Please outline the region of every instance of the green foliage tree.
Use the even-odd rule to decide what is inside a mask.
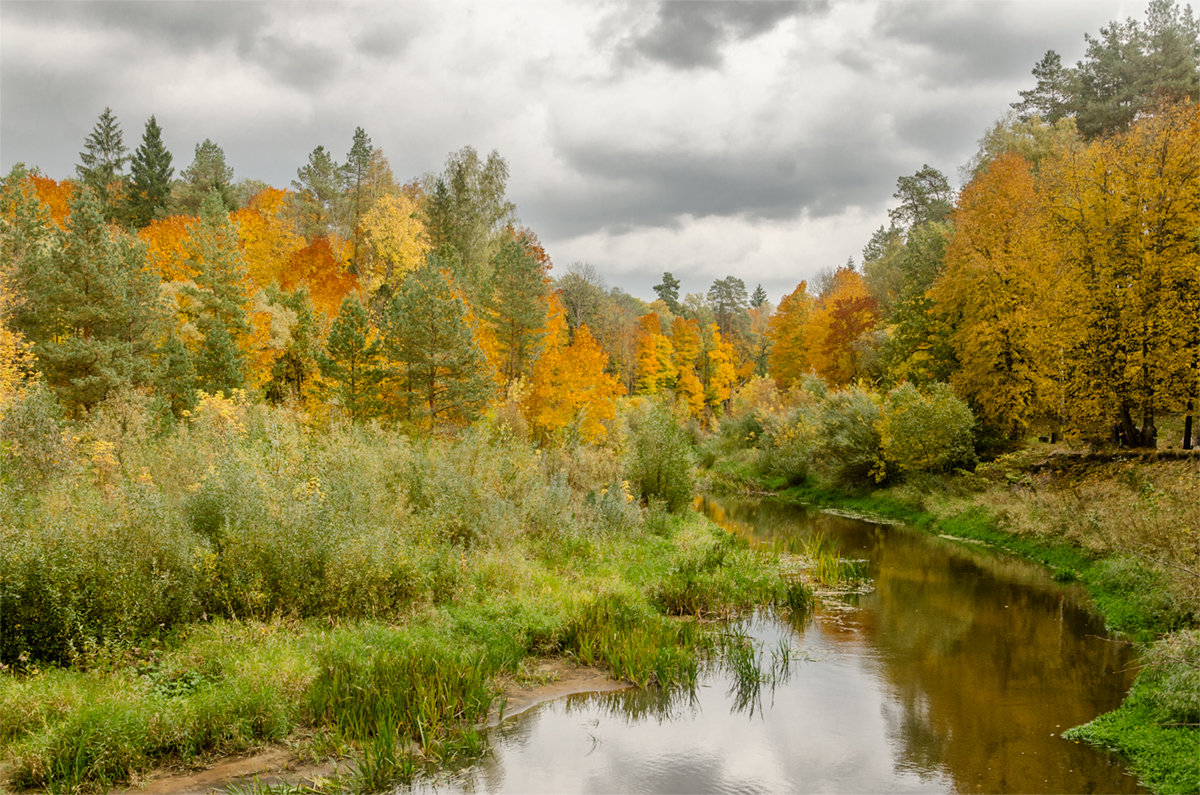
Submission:
[[[145,268],[145,251],[137,240],[106,225],[99,198],[87,187],[73,197],[67,228],[53,237],[50,249],[42,255],[23,258],[16,264],[15,283],[24,298],[14,309],[14,326],[33,344],[39,367],[63,404],[76,415],[104,400],[111,391],[122,386],[135,387],[148,382],[155,326],[161,314],[157,278]]]
[[[131,180],[126,212],[129,222],[136,228],[141,228],[165,214],[171,191],[171,183],[174,172],[171,154],[162,141],[162,132],[153,115],[146,123],[142,141],[131,159]]]
[[[156,395],[164,401],[175,417],[180,417],[184,412],[193,409],[197,401],[197,374],[192,355],[177,334],[170,334],[160,347],[159,356],[159,368],[155,378]]]
[[[194,302],[191,311],[195,317],[195,326],[203,338],[196,356],[197,383],[200,388],[210,393],[221,392],[228,395],[230,391],[244,387],[246,360],[240,344],[251,332],[246,308],[250,299],[246,290],[249,280],[246,264],[238,243],[235,230],[229,219],[221,194],[215,188],[203,202],[200,213],[200,223],[187,241],[188,256],[198,271],[194,284],[185,291]]]
[[[625,465],[626,476],[635,492],[647,501],[660,501],[669,511],[680,512],[691,507],[694,488],[694,458],[687,434],[671,414],[659,406],[653,405],[631,422],[631,437]]]
[[[678,300],[679,294],[680,282],[669,272],[664,272],[661,283],[654,286],[653,289],[659,299],[664,302],[674,315],[678,315],[681,311],[681,307]]]
[[[515,232],[501,244],[494,261],[494,266],[490,320],[503,361],[502,374],[508,383],[522,375],[528,375],[537,346],[543,335],[547,319],[548,260],[543,249],[528,232]]]
[[[195,145],[193,162],[180,174],[181,179],[175,184],[171,204],[173,212],[188,215],[197,215],[206,199],[215,191],[225,213],[237,208],[236,197],[237,191],[233,185],[233,169],[227,165],[223,149],[208,138]]]
[[[310,240],[329,234],[333,227],[342,193],[343,171],[323,145],[318,145],[309,155],[308,162],[297,170],[297,179],[292,181],[292,187],[296,192],[295,202],[300,215],[300,224],[303,234]]]
[[[319,357],[318,362],[328,390],[353,420],[361,420],[374,414],[378,408],[379,386],[385,375],[380,346],[366,310],[357,296],[351,294],[343,300],[339,313],[331,328],[323,357]]]
[[[892,196],[899,201],[899,206],[889,211],[889,218],[892,224],[908,230],[925,223],[941,221],[949,216],[953,207],[954,196],[948,178],[938,170],[926,164],[914,174],[898,178],[896,191]]]
[[[124,168],[129,159],[119,124],[111,109],[107,106],[102,113],[92,131],[85,140],[85,150],[79,153],[80,163],[76,165],[76,173],[81,184],[91,189],[98,199],[102,215],[107,222],[116,221],[125,191]]]
[[[940,472],[971,464],[974,459],[974,417],[968,406],[944,383],[933,384],[922,391],[909,382],[892,389],[884,400],[880,422],[880,452],[889,470],[901,475],[917,472]]]
[[[493,389],[490,364],[476,337],[469,319],[469,306],[439,257],[431,255],[425,265],[406,279],[388,309],[384,345],[388,358],[398,366],[397,376],[405,399],[404,416],[430,429],[470,421],[478,416]]]
[[[454,263],[452,251],[458,258],[454,271],[454,278],[473,302],[477,303],[490,279],[490,265],[505,228],[514,222],[516,207],[504,197],[509,172],[507,163],[496,151],[491,152],[484,162],[472,147],[465,147],[449,156],[441,175],[426,175],[422,184],[426,193],[425,210],[425,223],[434,250],[440,252],[443,262]]]
[[[748,303],[747,291],[742,279],[728,275],[725,279],[714,280],[707,294],[708,303],[712,308],[717,325],[723,337],[727,340],[733,340],[743,335],[746,327]]]
[[[1072,69],[1063,66],[1059,54],[1049,50],[1034,68],[1035,88],[1019,92],[1023,100],[1012,104],[1026,121],[1037,114],[1052,123],[1069,116],[1074,118],[1080,132],[1087,140],[1123,130],[1141,115],[1163,102],[1200,101],[1200,28],[1189,5],[1180,9],[1173,0],[1150,0],[1144,25],[1131,18],[1102,27],[1097,37],[1086,33],[1087,53]]]
[[[351,146],[342,169],[342,192],[345,197],[345,210],[348,238],[352,244],[351,266],[357,269],[359,260],[360,231],[359,227],[363,216],[370,207],[368,192],[371,163],[374,152],[370,138],[361,127],[356,127]]]

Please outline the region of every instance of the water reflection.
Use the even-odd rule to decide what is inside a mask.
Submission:
[[[773,614],[756,615],[742,626],[769,665],[771,649],[791,648],[788,673],[750,693],[722,670],[708,671],[693,690],[635,690],[562,699],[506,722],[492,734],[489,755],[453,780],[420,784],[418,790],[550,792],[1137,792],[1136,782],[1109,756],[1059,738],[1060,732],[1116,706],[1132,678],[1129,648],[1105,638],[1102,622],[1088,610],[1081,591],[1059,587],[1037,566],[919,533],[766,503],[724,501],[709,508],[725,525],[765,543],[793,543],[820,532],[846,556],[867,559],[877,588],[849,604],[820,604],[811,615],[782,620]]]

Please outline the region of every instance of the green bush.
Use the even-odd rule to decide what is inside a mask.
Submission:
[[[761,458],[760,465],[765,473],[782,478],[786,486],[802,483],[812,474],[813,460],[818,441],[818,427],[812,407],[803,407],[791,411],[784,420],[769,425],[761,445]]]
[[[16,491],[33,487],[43,482],[60,467],[68,451],[63,438],[62,409],[50,389],[39,382],[6,406],[0,407],[0,485],[7,484]]]
[[[881,413],[879,398],[860,387],[849,387],[829,394],[820,404],[814,465],[822,478],[838,486],[852,486],[866,482],[877,469],[879,462],[880,435],[878,428]]]
[[[691,506],[694,489],[694,461],[692,449],[687,434],[667,411],[658,406],[651,406],[639,415],[630,418],[631,434],[626,461],[626,476],[632,488],[645,501],[660,499],[668,510],[674,512],[685,510]]]
[[[975,419],[969,407],[954,394],[948,385],[939,383],[931,384],[923,393],[909,382],[890,391],[884,401],[879,427],[881,451],[888,469],[902,475],[918,472],[945,472],[957,467],[967,466],[974,462],[974,434]]]

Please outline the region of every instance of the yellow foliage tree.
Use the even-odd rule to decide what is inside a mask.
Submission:
[[[705,393],[704,386],[696,372],[701,352],[701,336],[697,320],[677,317],[673,320],[671,340],[673,351],[672,363],[676,372],[675,390],[677,399],[685,404],[689,415],[698,418],[702,417],[705,404]]]
[[[1040,228],[1040,205],[1029,163],[1019,154],[1001,154],[963,190],[954,217],[955,231],[947,249],[943,272],[930,291],[938,311],[951,330],[950,341],[960,366],[951,379],[957,391],[971,401],[986,424],[1009,437],[1017,439],[1040,409],[1052,401],[1043,365],[1047,362],[1046,345],[1057,349],[1055,329],[1044,311],[1052,284],[1046,242]]]
[[[605,371],[609,358],[584,324],[576,329],[573,341],[568,345],[565,312],[556,298],[552,303],[550,324],[552,331],[548,347],[535,364],[523,407],[527,421],[536,432],[545,437],[561,432],[574,433],[585,443],[597,443],[606,439],[607,431],[603,421],[615,418],[615,400],[623,391],[615,377]]]
[[[418,201],[406,193],[383,194],[363,216],[360,226],[363,244],[357,275],[361,286],[369,297],[385,285],[394,288],[409,273],[415,270],[423,263],[430,248]]]
[[[655,394],[675,382],[676,372],[672,359],[674,352],[671,342],[662,332],[660,320],[656,313],[650,312],[638,319],[637,348],[636,356],[638,369],[637,384],[639,392],[646,394]]]
[[[251,280],[260,288],[282,283],[286,269],[295,253],[305,247],[305,241],[296,229],[290,211],[289,191],[269,187],[255,194],[244,207],[234,212],[231,216],[236,225],[238,240],[243,252]]]
[[[796,384],[810,369],[806,331],[814,300],[808,293],[806,281],[801,281],[793,291],[782,300],[777,310],[769,319],[767,335],[771,345],[768,357],[768,372],[782,388],[786,388]]]
[[[705,402],[711,411],[718,412],[730,399],[737,380],[736,354],[732,345],[723,340],[717,323],[712,323],[707,327],[704,339],[702,366],[704,376],[704,390]]]

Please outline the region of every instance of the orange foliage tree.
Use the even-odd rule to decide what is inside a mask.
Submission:
[[[869,292],[861,276],[850,267],[842,267],[835,273],[828,291],[820,298],[810,314],[805,329],[809,360],[814,370],[830,384],[847,385],[860,372],[861,354],[855,344],[866,333],[874,329],[879,319],[878,304]]]
[[[69,180],[58,181],[32,172],[27,177],[34,190],[37,197],[49,210],[51,220],[61,228],[65,228],[67,216],[69,215],[69,204],[75,190],[75,184]]]
[[[313,306],[324,313],[330,320],[338,314],[342,301],[357,285],[357,280],[348,267],[351,245],[335,236],[331,235],[316,238],[308,245],[292,253],[282,275],[280,285],[284,290],[291,290],[302,284],[308,287]]]

